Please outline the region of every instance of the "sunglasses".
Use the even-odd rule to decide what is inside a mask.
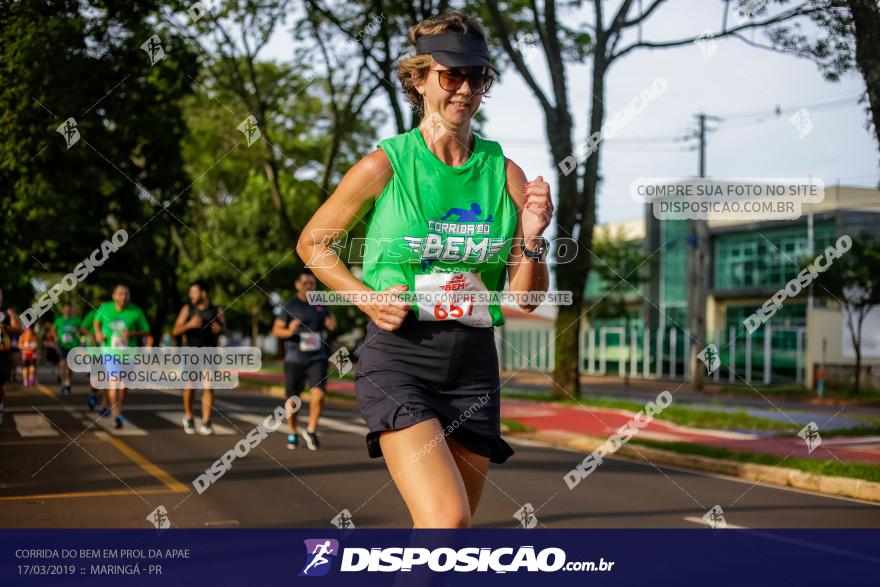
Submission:
[[[474,94],[482,95],[488,92],[492,86],[494,79],[485,69],[468,71],[455,69],[437,70],[429,70],[438,73],[440,86],[443,90],[452,92],[458,90],[463,84],[467,80],[469,87]]]

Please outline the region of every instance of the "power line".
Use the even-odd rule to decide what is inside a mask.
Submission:
[[[784,113],[798,111],[802,109],[817,111],[831,110],[850,106],[857,105],[861,95],[857,95],[841,99],[830,101],[825,101],[795,106],[784,107],[777,105],[774,109],[770,110],[765,109],[754,111],[748,111],[734,112],[718,115],[723,119],[727,120],[743,118],[762,118],[770,116],[779,117]]]
[[[721,124],[712,128],[706,127],[705,132],[713,132],[731,130],[751,126],[755,126],[778,120],[785,114],[792,113],[805,109],[811,113],[835,110],[856,106],[862,95],[858,95],[840,99],[785,107],[778,105],[772,110],[760,110],[733,112],[713,117],[709,120]],[[609,138],[602,141],[610,148],[615,145],[631,145],[672,144],[688,142],[699,138],[699,134],[695,128],[687,128],[667,133],[662,133],[640,137],[631,137]],[[524,138],[496,138],[500,142],[513,146],[536,147],[534,146],[546,147],[546,141]],[[662,149],[655,152],[693,151],[696,147],[680,149]],[[732,120],[751,119],[738,123],[730,124],[726,121]],[[645,152],[654,152],[646,149]]]

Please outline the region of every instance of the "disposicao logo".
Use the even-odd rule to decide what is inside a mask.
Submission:
[[[333,539],[304,539],[307,555],[306,565],[298,576],[322,576],[327,575],[331,568],[333,559],[339,554],[339,544],[337,540]]]

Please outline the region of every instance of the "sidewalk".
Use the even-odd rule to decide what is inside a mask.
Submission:
[[[655,419],[637,433],[637,438],[669,442],[688,442],[740,452],[771,454],[782,457],[859,462],[880,465],[880,436],[862,437],[858,436],[823,438],[822,444],[811,453],[802,439],[793,435],[786,438],[771,438],[765,433],[753,433],[723,430],[689,428]],[[634,417],[634,413],[626,410],[577,406],[547,402],[502,398],[501,418],[512,419],[543,432],[565,432],[607,439]],[[243,378],[263,382],[267,385],[283,385],[283,374],[260,372],[243,374]],[[332,379],[327,382],[328,391],[355,397],[354,381]],[[815,414],[821,432],[830,416],[839,419],[833,415],[837,408],[827,415]],[[653,400],[658,392],[646,390],[643,401]],[[630,396],[630,401],[642,401],[641,392],[638,397]],[[676,403],[680,400],[680,392],[675,392]],[[521,387],[512,382],[511,387]]]

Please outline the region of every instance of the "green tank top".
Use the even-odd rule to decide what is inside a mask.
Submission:
[[[463,301],[432,307],[412,306],[419,320],[455,320],[471,326],[486,327],[502,325],[504,321],[499,303],[477,304],[468,302],[468,290],[502,292],[506,281],[506,266],[517,223],[517,209],[507,192],[505,159],[499,144],[474,135],[473,153],[465,163],[456,167],[447,165],[429,150],[419,128],[381,141],[378,146],[385,152],[393,168],[393,176],[377,200],[368,220],[363,260],[364,283],[378,292],[396,284],[407,284],[410,292],[432,291],[459,292]]]

